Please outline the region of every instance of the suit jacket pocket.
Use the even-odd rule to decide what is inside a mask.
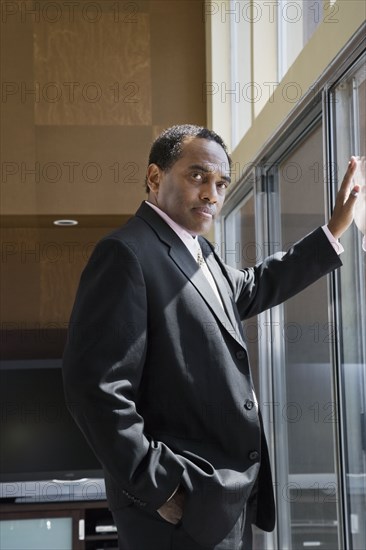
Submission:
[[[165,434],[159,434],[159,438],[173,451],[185,467],[182,477],[182,484],[187,492],[183,511],[182,524],[187,533],[202,546],[213,546],[217,544],[229,533],[245,506],[258,475],[259,463],[244,465],[242,460],[238,460],[238,464],[228,464],[228,457],[210,442],[191,440]]]

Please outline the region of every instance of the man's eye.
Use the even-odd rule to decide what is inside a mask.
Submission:
[[[192,173],[192,177],[197,181],[203,181],[203,177],[201,173]]]
[[[227,189],[228,185],[226,182],[221,182],[217,184],[218,188],[225,190]]]

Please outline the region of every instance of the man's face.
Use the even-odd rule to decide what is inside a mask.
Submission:
[[[218,143],[200,138],[187,138],[183,144],[181,156],[169,170],[163,171],[157,165],[152,164],[148,167],[147,180],[150,189],[149,201],[156,205],[172,219],[193,235],[203,234],[209,231],[213,220],[220,212],[224,202],[227,187],[230,182],[230,171],[228,159],[226,153]]]

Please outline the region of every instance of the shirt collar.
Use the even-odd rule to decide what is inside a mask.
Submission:
[[[155,211],[171,228],[175,232],[185,245],[188,249],[194,258],[196,259],[197,255],[197,246],[199,245],[197,236],[193,236],[184,228],[178,224],[173,220],[163,211],[160,208],[148,201],[144,202]]]

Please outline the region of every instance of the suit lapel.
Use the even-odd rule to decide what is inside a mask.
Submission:
[[[231,323],[226,313],[223,309],[202,270],[195,261],[191,254],[186,250],[188,256],[181,254],[181,248],[171,248],[169,254],[172,259],[187,278],[200,294],[215,315],[224,327],[228,330]]]
[[[201,248],[207,264],[212,274],[215,281],[228,317],[231,325],[234,329],[236,334],[236,339],[243,345],[245,345],[239,327],[240,320],[237,319],[234,309],[236,307],[231,297],[229,284],[221,270],[220,266],[213,251],[206,241],[207,240],[201,238],[200,240]]]
[[[154,210],[144,203],[143,203],[135,215],[143,219],[150,225],[157,235],[169,248],[169,255],[172,260],[180,270],[197,290],[221,324],[229,333],[241,346],[245,346],[244,342],[237,329],[237,323],[228,292],[223,283],[223,276],[217,264],[212,251],[204,239],[200,239],[204,256],[214,278],[224,305],[225,311],[219,302],[210,284],[187,248],[178,236]]]

